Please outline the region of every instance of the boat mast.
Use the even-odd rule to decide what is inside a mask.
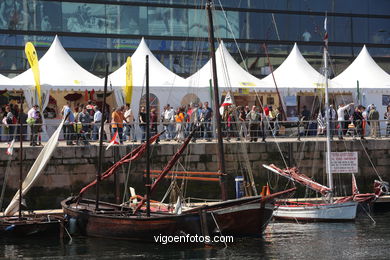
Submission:
[[[100,197],[99,190],[99,186],[101,178],[102,167],[103,159],[103,143],[104,127],[104,123],[106,116],[105,106],[106,102],[107,87],[108,77],[108,64],[106,64],[106,71],[104,85],[103,99],[102,112],[102,116],[100,129],[99,148],[99,152],[98,169],[96,177],[96,201],[95,210],[98,211],[99,207],[99,195]]]
[[[221,195],[222,200],[227,200],[227,193],[226,182],[224,174],[226,173],[225,168],[225,163],[223,143],[222,137],[221,120],[221,116],[219,112],[219,96],[217,75],[216,62],[214,40],[215,42],[214,36],[212,12],[212,4],[213,6],[212,0],[207,0],[207,5],[206,5],[208,16],[208,29],[209,37],[210,53],[212,61],[213,82],[214,106],[214,111],[216,122],[217,131],[218,149],[217,153],[218,163],[218,168],[220,173],[221,173],[220,177]]]
[[[20,168],[19,179],[19,206],[18,215],[20,221],[22,217],[22,191],[23,167],[23,130],[22,132],[23,127],[23,123],[21,117],[21,116],[23,112],[23,93],[21,96],[21,108],[20,110],[18,120],[19,118],[19,136],[20,140],[19,159]]]
[[[334,185],[333,182],[333,175],[331,169],[331,154],[330,133],[331,129],[330,128],[330,118],[331,120],[330,113],[331,113],[329,105],[328,83],[328,57],[327,46],[325,43],[324,50],[324,65],[325,87],[325,109],[326,131],[326,168],[328,183],[328,187],[331,189],[330,194],[330,200],[332,200],[333,194]]]
[[[146,55],[146,74],[145,72],[146,80],[146,132],[146,211],[147,217],[150,217],[150,193],[151,189],[150,182],[150,146],[149,142],[150,136],[150,110],[149,89],[149,55]]]

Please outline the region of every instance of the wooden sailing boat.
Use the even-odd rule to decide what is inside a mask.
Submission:
[[[36,235],[59,235],[62,227],[62,218],[58,216],[49,214],[38,214],[30,213],[27,215],[22,215],[22,198],[28,191],[42,172],[57,144],[59,134],[62,128],[63,121],[38,156],[34,164],[23,182],[23,135],[22,131],[23,125],[20,112],[19,116],[20,136],[19,162],[20,166],[19,179],[19,190],[14,197],[5,211],[4,216],[0,217],[0,234],[4,237],[24,237]],[[21,111],[23,108],[23,96],[21,96]],[[18,211],[18,217],[13,215]]]
[[[61,202],[64,213],[77,220],[78,227],[82,234],[87,236],[134,240],[155,242],[156,237],[160,235],[170,236],[187,234],[196,235],[202,235],[208,228],[202,223],[205,218],[205,213],[201,210],[193,213],[178,215],[165,212],[151,212],[150,207],[150,195],[149,160],[149,145],[158,138],[159,134],[150,139],[149,136],[149,82],[149,67],[148,56],[146,56],[146,102],[147,120],[146,125],[147,131],[146,135],[147,142],[137,148],[119,162],[136,159],[146,150],[146,165],[147,179],[146,183],[147,191],[145,198],[146,204],[146,210],[137,210],[119,205],[101,202],[99,200],[99,182],[110,175],[115,171],[116,167],[110,168],[106,173],[101,176],[103,154],[103,135],[100,135],[100,139],[99,168],[96,180],[81,191],[80,195],[88,188],[96,183],[96,200],[89,200],[79,197],[71,197]],[[105,103],[107,88],[107,83],[108,67],[106,67],[106,74],[103,101],[103,105]],[[101,126],[101,132],[103,132],[103,123]],[[103,119],[105,111],[103,109]]]

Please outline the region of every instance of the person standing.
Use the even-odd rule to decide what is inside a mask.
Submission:
[[[166,137],[166,141],[169,141],[174,138],[174,127],[175,113],[173,109],[174,108],[171,108],[169,104],[167,104],[163,113],[163,123]]]
[[[190,129],[189,133],[190,132],[197,127],[198,127],[199,119],[198,115],[198,111],[197,104],[193,102],[191,110],[189,110],[187,114],[188,114],[189,120]],[[192,140],[192,142],[196,142],[196,134],[194,134]]]
[[[349,107],[354,105],[354,103],[351,103],[347,105],[343,104],[340,104],[338,109],[337,112],[338,119],[337,117],[338,123],[338,137],[341,141],[343,138],[343,134],[345,131],[344,126],[345,128],[345,113],[349,108]]]
[[[38,107],[38,105],[34,105],[28,112],[27,117],[27,123],[30,127],[30,146],[36,146],[37,144],[37,129],[35,125],[35,123],[37,118],[37,114],[36,114]]]
[[[384,115],[384,119],[386,120],[386,136],[387,138],[390,134],[390,105],[388,105],[386,111]]]
[[[9,143],[13,140],[14,136],[14,133],[16,125],[14,125],[14,116],[12,112],[11,113],[11,108],[8,104],[5,109],[5,117],[6,127],[8,130],[7,142]]]
[[[98,107],[99,106],[95,106],[94,108],[93,123],[93,139],[94,141],[98,140],[100,131],[100,125],[102,122],[102,114]]]
[[[363,127],[363,122],[364,118],[363,117],[362,112],[364,109],[365,108],[361,105],[359,105],[355,110],[355,111],[353,114],[353,122],[355,126],[357,134],[362,140],[366,139],[364,138]]]
[[[112,128],[112,135],[113,135],[117,132],[118,132],[119,140],[120,140],[120,144],[123,144],[123,136],[122,138],[123,132],[123,123],[125,120],[124,116],[122,112],[122,107],[117,107],[113,113],[112,114],[111,126]]]
[[[379,113],[376,109],[375,105],[372,105],[369,112],[368,119],[370,121],[371,131],[371,137],[376,138],[380,137],[379,119]]]
[[[256,106],[252,106],[252,110],[247,114],[247,118],[245,119],[249,120],[249,126],[250,142],[257,142],[260,123],[260,114],[257,110]]]
[[[141,137],[141,143],[145,142],[146,136],[146,110],[144,106],[142,106],[140,111],[139,114],[139,118],[138,116],[139,121],[139,125],[141,129],[142,134]]]
[[[80,139],[81,137],[81,139],[85,145],[89,145],[88,139],[89,141],[90,137],[90,128],[92,120],[92,119],[86,108],[87,107],[83,107],[81,112],[79,113],[78,118],[78,122],[82,123],[81,124]]]
[[[209,142],[211,141],[212,135],[211,123],[213,114],[213,110],[209,107],[209,103],[207,101],[205,102],[204,103],[204,107],[202,110],[202,114],[201,119],[203,120],[204,124],[204,138]]]
[[[329,118],[330,134],[330,139],[333,140],[333,136],[335,132],[336,128],[336,125],[337,113],[332,104],[331,106],[330,104],[329,109]]]
[[[67,145],[74,145],[72,139],[73,141],[74,129],[74,124],[75,120],[74,115],[72,111],[70,106],[70,102],[67,102],[65,106],[63,107],[62,112],[65,119],[66,117],[63,128],[64,135],[66,142]]]
[[[151,110],[150,117],[150,123],[151,135],[153,136],[157,134],[158,130],[158,116],[156,112],[156,108],[152,108]],[[159,139],[157,139],[155,143],[157,144],[159,143]]]
[[[131,105],[127,103],[125,106],[125,110],[124,114],[125,120],[126,122],[124,131],[125,135],[126,136],[127,136],[129,141],[136,142],[135,128],[134,121],[134,115],[132,110],[130,106]]]
[[[238,106],[239,118],[238,116],[240,126],[239,137],[238,136],[237,140],[241,140],[239,139],[242,138],[245,140],[247,139],[247,133],[248,131],[246,125],[246,114],[244,109],[245,108],[240,106],[239,108]]]
[[[177,133],[175,138],[179,143],[183,141],[184,141],[184,135],[185,125],[184,127],[185,120],[184,109],[185,108],[181,107],[178,109],[178,113],[175,115],[176,127],[176,133]]]

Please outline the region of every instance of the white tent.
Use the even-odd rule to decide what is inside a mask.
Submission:
[[[58,90],[103,90],[102,80],[98,77],[89,72],[83,68],[66,52],[57,36],[56,36],[49,49],[39,61],[40,81],[43,89]],[[32,88],[35,84],[31,68],[12,79],[13,83],[21,86],[20,89],[25,89],[27,86]]]
[[[324,76],[315,70],[305,59],[302,55],[296,43],[288,56],[284,61],[273,73],[278,87],[280,91],[284,95],[292,95],[298,92],[311,92],[320,86],[324,87],[325,80]],[[267,86],[274,86],[274,81],[271,74],[262,79],[263,84]]]
[[[11,79],[5,76],[0,74],[0,90],[16,90],[21,88],[13,83]]]
[[[359,82],[359,86],[361,98],[360,100],[363,105],[375,104],[381,114],[383,114],[390,98],[390,75],[386,73],[383,69],[379,67],[370,55],[365,45],[352,64],[330,82],[331,90],[335,92],[345,91],[349,91],[355,94],[355,100],[357,95],[357,82]]]
[[[141,97],[145,92],[146,68],[146,55],[149,55],[149,79],[150,93],[155,95],[158,99],[160,107],[168,103],[175,107],[179,106],[182,98],[186,93],[186,89],[185,80],[168,69],[154,56],[148,47],[144,39],[142,38],[141,42],[131,57],[132,61],[133,88],[132,103],[133,110],[135,115],[138,115],[139,104]],[[109,83],[114,87],[116,98],[118,105],[122,105],[123,100],[122,91],[126,81],[126,63],[116,71],[109,75]]]
[[[362,49],[357,57],[348,68],[347,68],[340,74],[336,77],[331,80],[331,88],[336,90],[343,89],[349,90],[357,88],[357,81],[359,81],[359,88],[363,89],[368,92],[375,93],[386,93],[390,93],[390,75],[386,73],[383,69],[379,67],[370,55],[365,45]]]
[[[275,91],[275,88],[272,86],[266,89],[264,83],[259,79],[255,77],[243,69],[234,59],[230,54],[224,44],[222,40],[216,52],[216,64],[218,80],[218,87],[226,91],[231,89],[236,90],[245,88],[249,88],[249,90],[265,91],[267,90],[271,91]],[[212,63],[210,59],[199,71],[187,78],[187,84],[191,87],[210,87],[210,80],[212,80]]]

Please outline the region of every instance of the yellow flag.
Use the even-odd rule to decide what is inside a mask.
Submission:
[[[125,103],[131,104],[132,96],[133,83],[132,66],[132,62],[130,57],[128,57],[126,63],[126,85],[124,88]]]
[[[37,92],[39,105],[41,109],[42,107],[41,91],[40,80],[40,75],[39,70],[38,59],[36,51],[34,46],[31,42],[27,42],[25,46],[25,53],[28,60],[34,76],[36,90]]]

